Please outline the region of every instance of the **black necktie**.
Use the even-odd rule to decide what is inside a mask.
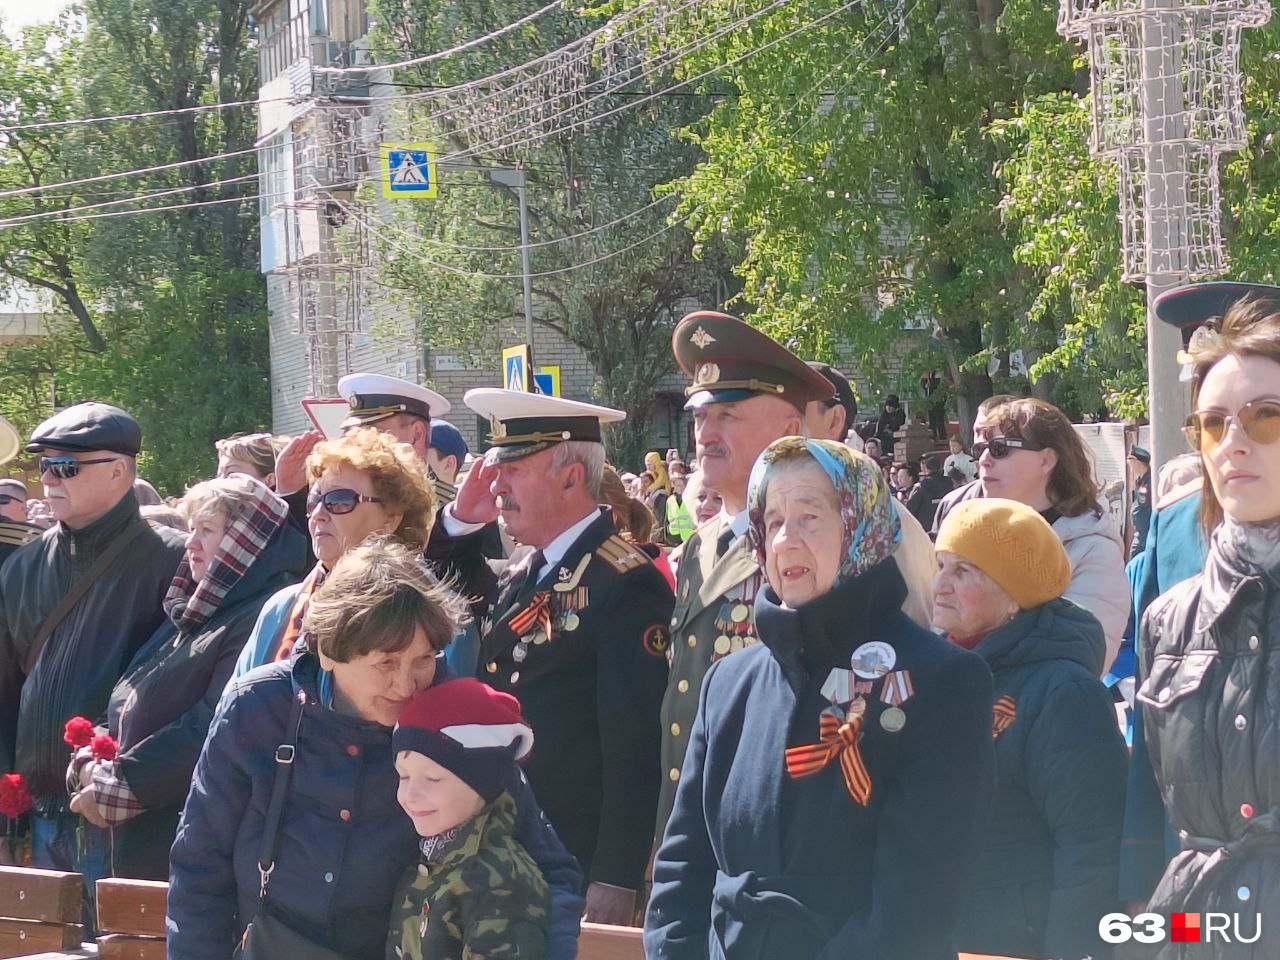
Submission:
[[[731,544],[736,538],[732,525],[729,525],[719,536],[717,540],[717,558],[722,557],[727,551]]]
[[[530,557],[521,581],[517,587],[515,594],[517,603],[522,603],[532,595],[538,579],[538,575],[545,562],[545,554],[538,548]]]

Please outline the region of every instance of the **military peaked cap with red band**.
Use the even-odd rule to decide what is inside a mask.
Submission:
[[[787,401],[802,413],[810,401],[831,399],[835,391],[832,382],[764,333],[735,317],[712,311],[695,311],[682,319],[673,332],[672,346],[675,357],[684,372],[693,378],[693,384],[684,391],[689,398],[685,409],[694,409],[709,403],[727,403],[762,395],[775,396]]]

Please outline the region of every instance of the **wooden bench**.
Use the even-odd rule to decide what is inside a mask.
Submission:
[[[96,943],[80,944],[82,929],[80,923],[81,875],[21,868],[0,868],[0,958],[20,958],[24,960],[80,960],[97,956],[100,960],[165,960],[165,902],[167,883],[117,879],[99,880],[97,887],[99,936]],[[645,960],[641,929],[583,922],[579,942],[578,960]],[[957,960],[1018,960],[961,953]]]

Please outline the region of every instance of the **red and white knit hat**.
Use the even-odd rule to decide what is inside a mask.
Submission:
[[[412,699],[403,710],[393,734],[394,752],[414,751],[425,755],[458,776],[488,802],[497,798],[506,788],[514,763],[528,755],[533,745],[533,730],[522,720],[520,704],[514,696],[497,691],[475,679],[463,678],[445,682],[429,688]]]

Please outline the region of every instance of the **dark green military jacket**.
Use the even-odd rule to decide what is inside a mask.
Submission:
[[[512,836],[516,809],[510,795],[505,792],[459,831],[433,863],[422,862],[409,868],[398,889],[394,902],[387,951],[387,960],[482,960],[486,958],[516,958],[540,960],[548,956],[549,894],[545,880],[532,859]]]

